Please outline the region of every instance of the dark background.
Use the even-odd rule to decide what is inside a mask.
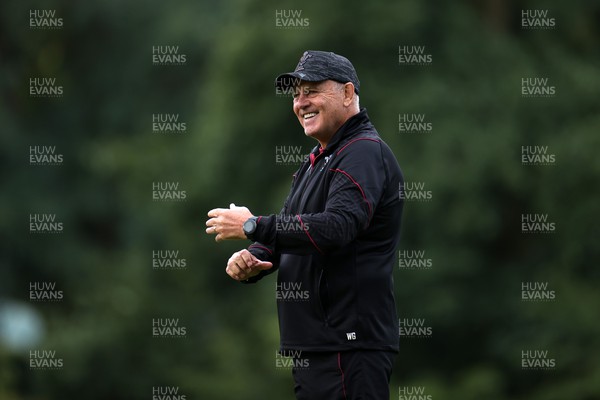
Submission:
[[[585,1],[467,1],[442,3],[418,0],[389,2],[339,1],[323,2],[229,1],[3,1],[0,6],[0,227],[0,399],[151,399],[153,386],[177,386],[187,399],[293,399],[291,372],[275,367],[278,342],[274,276],[254,286],[241,286],[223,272],[227,258],[248,243],[232,242],[217,245],[204,231],[207,210],[234,202],[262,215],[279,211],[297,165],[283,165],[274,158],[278,146],[301,146],[306,154],[315,143],[305,137],[291,110],[291,99],[277,95],[272,83],[277,74],[292,70],[304,49],[332,50],[353,61],[361,81],[361,101],[381,135],[394,151],[408,181],[423,182],[432,193],[432,201],[406,203],[400,249],[424,251],[433,264],[431,270],[395,270],[397,305],[401,318],[423,318],[434,334],[423,338],[403,338],[391,383],[392,400],[398,398],[399,387],[422,387],[434,399],[592,400],[600,398],[599,238],[600,27],[600,5]],[[179,318],[188,331],[184,339],[152,338],[152,321],[156,318]],[[521,97],[521,78],[546,76],[557,91],[554,97]],[[30,234],[29,214],[52,213],[65,225],[61,234]],[[65,92],[59,99],[29,96],[30,77],[54,77]],[[546,213],[557,229],[552,233],[522,234],[520,217],[525,213]],[[152,251],[176,249],[188,264],[184,270],[154,270]],[[32,302],[29,293],[30,282],[54,282],[63,295],[62,302]],[[152,132],[152,114],[175,113],[188,125],[184,133]],[[152,65],[152,46],[176,45],[187,60],[183,65]],[[61,29],[30,29],[30,9],[51,9],[65,22]],[[546,282],[556,295],[555,301],[522,302],[522,282]],[[423,46],[433,61],[428,65],[407,66],[398,64],[398,46]],[[185,201],[153,202],[153,182],[176,182],[187,194]],[[52,350],[65,364],[58,370],[29,370],[31,350]],[[545,10],[556,22],[555,29],[522,29],[521,10]],[[549,370],[522,370],[522,350],[546,350],[556,366]],[[546,146],[557,160],[551,165],[522,165],[521,146]],[[54,146],[65,160],[58,165],[29,165],[30,146]],[[424,113],[433,130],[422,133],[399,132],[398,114]],[[275,10],[295,10],[308,20],[303,29],[277,28]]]

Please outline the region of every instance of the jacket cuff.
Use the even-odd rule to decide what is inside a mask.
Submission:
[[[257,221],[257,227],[254,233],[249,236],[249,239],[255,242],[259,242],[269,246],[273,247],[275,238],[276,215],[270,215],[268,216],[260,216]]]

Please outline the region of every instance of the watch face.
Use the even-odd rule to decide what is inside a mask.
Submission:
[[[252,219],[250,219],[246,221],[243,226],[243,229],[245,233],[253,233],[256,227],[256,224],[254,220]]]

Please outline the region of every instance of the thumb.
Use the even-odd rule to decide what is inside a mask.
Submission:
[[[265,270],[269,269],[273,267],[273,264],[270,262],[262,261],[258,261],[254,266],[261,270]]]

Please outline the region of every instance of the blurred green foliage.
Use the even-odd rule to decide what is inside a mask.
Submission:
[[[402,317],[424,318],[433,328],[432,338],[402,340],[391,384],[393,399],[401,386],[425,386],[434,399],[590,400],[600,398],[600,303],[598,259],[600,90],[600,6],[584,1],[467,1],[443,4],[417,1],[374,3],[356,1],[308,2],[239,0],[228,2],[183,0],[176,2],[79,1],[7,1],[0,4],[1,164],[0,221],[0,304],[28,303],[43,318],[44,338],[30,349],[51,349],[64,359],[64,368],[54,371],[29,370],[29,349],[15,349],[0,342],[0,399],[150,399],[156,386],[178,386],[188,399],[293,399],[291,373],[274,368],[278,337],[273,276],[254,286],[239,286],[223,272],[228,257],[247,243],[216,244],[203,232],[207,210],[234,202],[262,215],[279,211],[295,168],[275,163],[276,146],[301,146],[306,153],[315,144],[303,134],[291,110],[291,99],[277,96],[273,84],[276,74],[292,70],[305,49],[331,50],[352,59],[361,80],[361,98],[379,132],[395,153],[408,181],[422,181],[434,193],[431,203],[406,203],[401,249],[423,249],[434,262],[431,271],[395,271],[398,310]],[[28,232],[29,213],[54,213],[64,224],[64,233],[38,236]],[[545,281],[557,292],[554,303],[526,303],[519,298],[523,281]],[[30,77],[55,77],[64,87],[64,97],[54,99],[29,97],[28,85]],[[558,228],[551,234],[521,234],[520,219],[522,213],[547,213]],[[521,30],[520,19],[522,9],[547,9],[558,25],[552,30]],[[521,370],[522,349],[546,349],[557,362],[552,371]],[[551,98],[521,98],[522,77],[548,77],[558,92]],[[558,161],[553,166],[522,166],[520,146],[547,145]],[[428,66],[398,66],[398,45],[424,45],[434,61]],[[54,281],[65,297],[58,303],[29,303],[29,283]],[[185,202],[152,202],[152,183],[160,181],[178,182],[187,193]],[[178,318],[188,331],[182,339],[152,338],[151,331],[154,318]],[[398,113],[424,113],[434,126],[430,134],[399,133]],[[175,113],[188,124],[185,134],[152,133],[152,114]],[[184,270],[166,271],[152,269],[152,251],[177,250],[188,262]],[[56,30],[29,29],[30,9],[55,9],[65,26]],[[188,58],[182,66],[152,65],[152,46],[176,45]],[[29,146],[55,146],[65,159],[59,166],[30,166]],[[306,29],[283,29],[275,27],[275,10],[299,10],[310,22]]]

